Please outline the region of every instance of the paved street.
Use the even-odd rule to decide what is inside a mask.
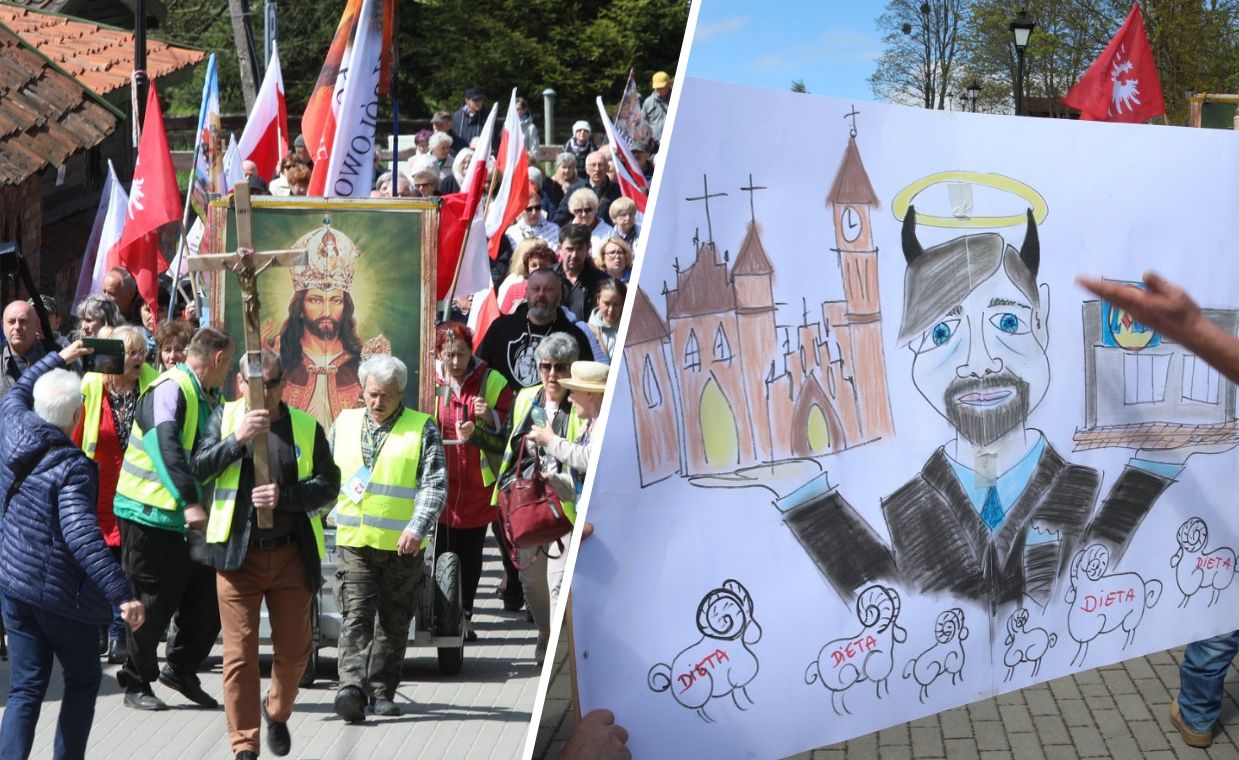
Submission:
[[[439,675],[434,649],[410,650],[397,700],[407,712],[398,718],[370,718],[366,725],[347,726],[331,712],[335,684],[321,679],[310,689],[302,692],[290,724],[293,740],[292,758],[327,760],[395,758],[478,759],[510,760],[519,756],[527,734],[539,672],[534,665],[535,631],[523,613],[505,613],[495,591],[501,574],[499,555],[492,543],[488,548],[474,616],[480,640],[466,648],[465,669],[454,678]],[[174,709],[160,713],[142,713],[123,707],[123,695],[113,677],[117,667],[106,666],[87,757],[96,760],[133,759],[226,760],[232,757],[227,743],[224,710],[204,711],[192,707],[180,695],[156,683],[154,691]],[[33,758],[50,758],[60,695],[58,669],[39,723]],[[205,689],[218,698],[222,693],[219,646],[201,675]],[[7,692],[9,667],[0,662],[0,692]],[[334,672],[335,650],[322,650],[329,672]],[[263,673],[270,667],[269,649],[264,648]]]
[[[903,760],[907,758],[948,758],[952,760],[1073,760],[1077,758],[1145,758],[1149,760],[1234,760],[1239,757],[1239,702],[1239,670],[1231,666],[1222,718],[1223,729],[1209,750],[1187,748],[1167,719],[1170,700],[1178,689],[1181,648],[1074,675],[891,728],[843,743],[796,755],[793,760]],[[576,723],[565,643],[560,641],[533,757],[537,760],[555,760]]]

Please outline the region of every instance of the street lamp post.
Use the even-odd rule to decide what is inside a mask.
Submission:
[[[1025,54],[1025,49],[1028,44],[1030,36],[1036,25],[1028,16],[1026,11],[1021,9],[1014,20],[1010,22],[1009,27],[1012,33],[1017,54],[1017,70],[1015,94],[1015,115],[1023,115],[1024,66]]]
[[[975,113],[977,108],[977,103],[981,89],[980,83],[975,78],[966,86],[967,99],[969,103],[971,111]]]
[[[553,133],[554,111],[557,94],[554,89],[547,87],[542,93],[544,101],[544,144],[553,144]]]

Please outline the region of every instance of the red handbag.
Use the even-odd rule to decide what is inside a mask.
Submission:
[[[565,514],[558,496],[536,466],[531,477],[516,476],[499,493],[500,521],[508,544],[514,549],[539,547],[553,542],[571,532],[573,525]],[[526,447],[522,438],[516,466],[516,473],[523,472],[522,465]]]

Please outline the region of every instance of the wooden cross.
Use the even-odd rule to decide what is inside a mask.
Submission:
[[[186,257],[189,272],[232,270],[236,275],[240,285],[242,297],[247,374],[247,388],[246,401],[251,410],[265,408],[265,395],[261,356],[260,304],[257,286],[258,275],[272,266],[306,266],[308,252],[304,249],[287,249],[258,252],[253,250],[250,190],[248,183],[242,182],[235,185],[234,202],[238,248],[233,252],[192,256]],[[252,440],[255,486],[262,486],[271,483],[267,433],[262,433]],[[257,510],[258,528],[269,529],[274,527],[274,517],[271,510]]]

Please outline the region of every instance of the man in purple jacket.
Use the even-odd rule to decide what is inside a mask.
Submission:
[[[0,419],[4,419],[4,433],[0,438],[0,591],[11,662],[10,687],[0,729],[0,760],[29,757],[44,696],[50,681],[53,657],[62,664],[64,687],[55,741],[54,757],[67,760],[84,758],[101,678],[98,644],[99,627],[111,620],[111,604],[119,605],[125,622],[135,630],[145,621],[145,610],[104,541],[96,515],[98,469],[69,438],[83,414],[80,379],[64,367],[90,352],[79,340],[57,354],[49,354],[29,369],[0,402]]]

